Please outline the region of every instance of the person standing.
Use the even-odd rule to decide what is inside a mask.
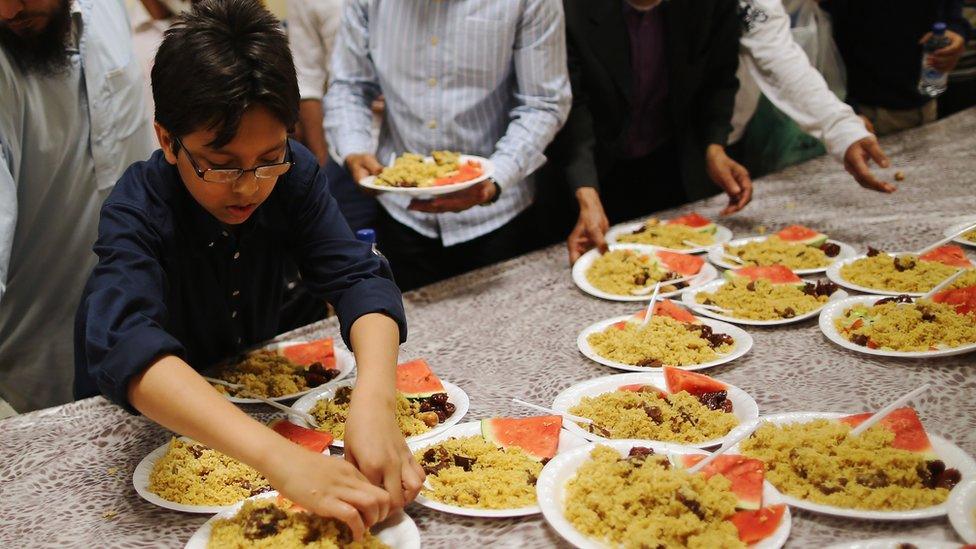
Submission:
[[[0,0],[0,229],[0,396],[21,412],[71,400],[73,318],[87,274],[96,261],[91,249],[96,233],[99,207],[126,166],[149,155],[153,147],[152,131],[143,100],[143,75],[132,53],[129,26],[122,3],[115,0]]]
[[[465,190],[429,200],[412,200],[393,194],[380,195],[379,247],[388,257],[400,288],[410,289],[528,251],[533,244],[533,219],[527,211],[536,194],[532,173],[545,162],[544,150],[566,118],[571,100],[567,71],[562,7],[559,0],[456,2],[405,2],[386,0],[354,0],[347,2],[333,58],[332,79],[325,100],[325,122],[330,144],[356,181],[383,168],[378,160],[408,152],[427,154],[441,148],[490,158],[495,168],[492,178]],[[386,108],[377,149],[372,146],[370,135],[370,102],[383,93]]]

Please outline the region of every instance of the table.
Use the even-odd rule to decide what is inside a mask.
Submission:
[[[581,293],[572,283],[564,246],[558,245],[406,294],[405,299],[411,334],[400,355],[405,359],[426,356],[441,377],[463,387],[472,398],[467,420],[524,412],[509,403],[511,397],[549,404],[557,393],[576,382],[617,372],[582,358],[574,344],[579,331],[594,321],[635,311],[639,305],[601,301]],[[170,434],[143,418],[131,416],[98,397],[0,421],[0,546],[180,547],[208,517],[163,510],[141,500],[131,486],[131,472],[148,452],[168,440]],[[756,200],[743,213],[722,221],[741,237],[761,226],[772,228],[795,222],[810,225],[841,241],[893,250],[916,249],[941,237],[943,229],[976,213],[973,151],[976,147],[976,108],[934,124],[883,140],[894,167],[907,175],[893,196],[862,191],[831,158],[819,158],[756,181]],[[976,363],[973,355],[929,361],[906,361],[857,355],[828,343],[813,320],[794,326],[748,330],[755,339],[755,347],[746,357],[707,372],[751,392],[763,413],[795,411],[857,412],[881,407],[910,388],[927,381],[938,387],[915,404],[929,430],[954,441],[971,454],[976,454]],[[413,504],[407,510],[420,526],[425,547],[543,547],[566,546],[541,518],[483,520],[441,515]],[[921,536],[941,540],[957,540],[946,519],[890,524],[835,519],[795,510],[789,547],[821,547],[831,542],[887,535]],[[665,213],[698,212],[715,217],[724,202],[720,196]],[[334,318],[299,330],[300,335],[336,335]],[[272,416],[265,407],[247,409],[264,418]]]

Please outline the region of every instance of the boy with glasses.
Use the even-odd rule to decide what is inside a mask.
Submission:
[[[385,263],[367,245],[356,241],[338,210],[314,155],[286,135],[298,118],[298,88],[288,44],[275,19],[255,0],[209,0],[199,3],[168,30],[151,71],[160,149],[147,161],[132,165],[103,206],[95,252],[100,259],[87,284],[76,319],[76,397],[102,394],[132,412],[138,411],[167,428],[195,439],[257,469],[284,495],[318,514],[336,517],[348,524],[355,537],[415,497],[423,482],[423,473],[410,454],[395,420],[395,362],[406,328],[400,294]],[[289,442],[251,418],[222,397],[196,372],[278,334],[285,260],[296,262],[312,294],[335,305],[343,338],[356,357],[358,377],[346,423],[345,459],[320,455]]]

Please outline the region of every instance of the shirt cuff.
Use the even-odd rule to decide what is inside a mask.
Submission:
[[[503,190],[510,187],[521,180],[520,173],[520,168],[516,162],[505,156],[495,155],[490,159],[494,168],[493,173],[491,177],[498,183],[499,187]]]
[[[299,85],[300,100],[322,100],[324,94],[322,89],[311,85]]]
[[[185,350],[182,344],[170,334],[157,327],[143,326],[125,334],[124,338],[108,352],[95,373],[95,380],[100,392],[113,402],[119,405],[132,414],[140,414],[128,401],[128,385],[132,378],[143,371],[159,358],[168,355],[185,356]]]
[[[346,157],[350,154],[358,154],[374,152],[374,146],[371,136],[368,132],[340,130],[335,133],[338,136],[334,147],[340,160],[340,164],[344,165]]]
[[[407,324],[400,291],[392,280],[382,278],[371,278],[359,282],[344,292],[340,301],[334,304],[339,321],[341,336],[348,349],[352,350],[350,335],[352,325],[362,316],[372,313],[381,313],[395,321],[399,329],[400,344],[405,343],[407,336]]]
[[[846,119],[829,130],[824,139],[827,150],[832,157],[839,162],[843,164],[845,158],[846,152],[850,146],[854,143],[872,135],[866,128],[864,124],[859,117],[854,116]]]

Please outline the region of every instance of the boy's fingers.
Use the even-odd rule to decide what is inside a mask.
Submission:
[[[390,504],[392,509],[402,509],[405,505],[402,492],[402,484],[401,471],[398,466],[389,467],[384,473],[383,480],[383,485],[390,498]]]
[[[366,531],[366,527],[359,512],[351,505],[331,496],[327,496],[323,501],[320,507],[313,510],[318,514],[324,516],[333,516],[347,525],[350,529],[354,540],[359,542],[363,537]]]

